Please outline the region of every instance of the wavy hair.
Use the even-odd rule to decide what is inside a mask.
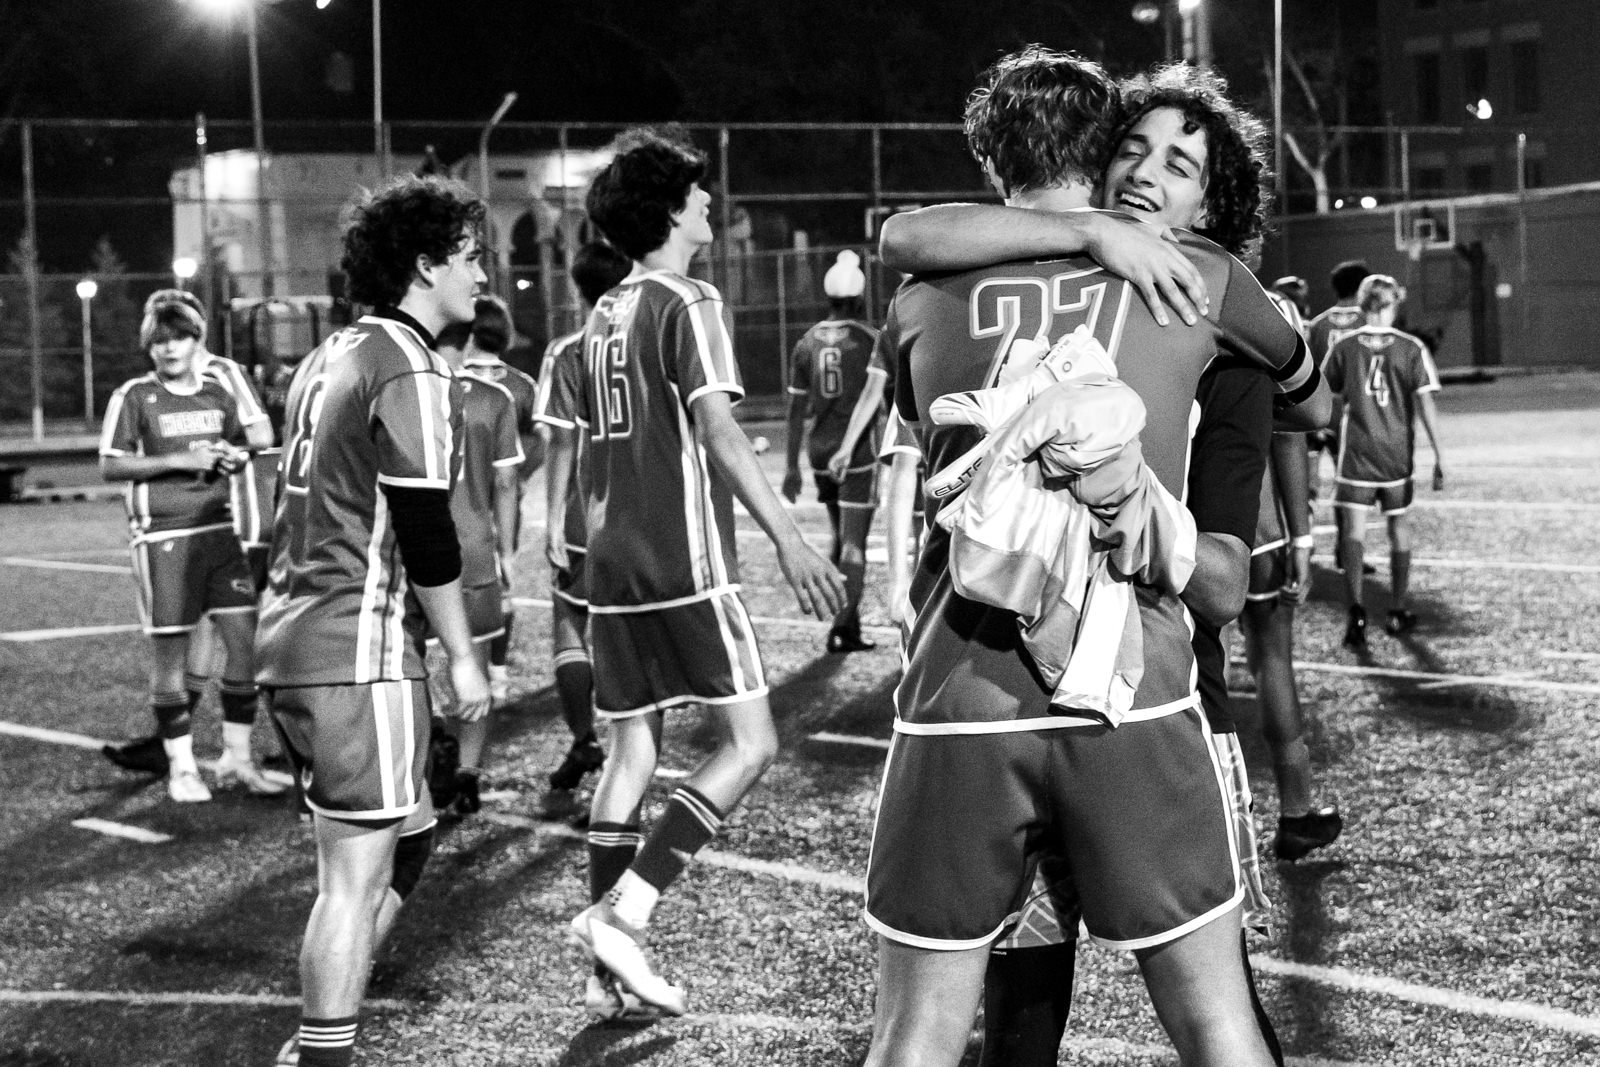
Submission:
[[[403,175],[353,206],[343,236],[342,268],[348,281],[348,295],[352,300],[376,307],[396,307],[404,298],[415,276],[418,256],[441,264],[470,237],[481,237],[486,215],[485,204],[461,182],[436,176]]]
[[[990,164],[1006,195],[1073,182],[1098,183],[1111,147],[1110,131],[1120,106],[1120,90],[1100,65],[1075,55],[1032,45],[998,59],[984,73],[965,106],[964,124],[969,150],[980,165]]]
[[[672,215],[684,209],[691,187],[702,180],[707,170],[707,157],[689,143],[681,131],[670,128],[639,127],[624,132],[613,143],[614,157],[594,178],[586,195],[586,210],[591,220],[611,245],[631,260],[639,260],[663,246],[672,230]]]

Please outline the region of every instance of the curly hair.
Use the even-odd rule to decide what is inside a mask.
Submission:
[[[348,295],[352,300],[376,307],[397,307],[414,279],[419,255],[441,264],[470,237],[481,237],[486,215],[485,204],[461,182],[434,176],[406,176],[398,177],[354,206],[344,232],[341,266],[348,281]]]
[[[613,142],[614,157],[594,178],[586,195],[586,210],[591,220],[615,249],[635,261],[664,246],[672,228],[672,215],[685,208],[691,187],[700,182],[707,172],[707,157],[691,145],[679,130],[641,127],[627,130]]]
[[[1120,106],[1120,90],[1100,65],[1072,54],[1057,52],[1034,44],[996,60],[984,73],[965,106],[964,124],[969,150],[980,166],[989,162],[1007,195],[1076,181],[1098,183],[1112,144],[1108,133]]]
[[[1158,108],[1172,108],[1185,115],[1185,133],[1203,129],[1207,142],[1205,188],[1206,225],[1194,229],[1235,255],[1246,259],[1255,253],[1266,230],[1272,175],[1267,163],[1268,128],[1254,115],[1236,106],[1226,95],[1227,82],[1215,72],[1175,62],[1134,78],[1125,84],[1126,114],[1111,143],[1119,144],[1145,115]]]
[[[620,252],[603,242],[595,241],[583,244],[574,255],[569,270],[570,275],[585,302],[592,306],[608,291],[622,281],[631,272],[632,262]]]

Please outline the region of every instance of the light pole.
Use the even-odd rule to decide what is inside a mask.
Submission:
[[[382,56],[381,12],[383,0],[372,0],[373,109],[374,152],[380,178],[387,176],[391,168],[383,113]],[[316,8],[321,11],[331,5],[332,0],[316,0]]]
[[[90,277],[77,282],[76,292],[81,302],[81,329],[85,414],[85,428],[92,431],[95,427],[91,317],[91,303],[98,290],[97,282]]]
[[[189,280],[193,278],[198,270],[198,263],[194,258],[187,256],[181,256],[174,259],[171,268],[178,289],[187,289]]]
[[[1211,38],[1209,20],[1209,12],[1203,0],[1177,0],[1177,6],[1181,17],[1184,60],[1201,68],[1210,68],[1212,61]]]
[[[490,181],[489,176],[489,156],[488,147],[490,134],[517,100],[518,94],[514,91],[506,93],[500,104],[481,132],[478,146],[479,194],[486,207],[489,202]],[[493,268],[490,279],[491,288],[499,293],[500,289],[498,282],[499,260],[491,256],[488,261]]]

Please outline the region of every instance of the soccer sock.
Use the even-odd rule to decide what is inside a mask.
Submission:
[[[1071,941],[1059,944],[992,951],[985,974],[984,995],[984,1031],[980,1067],[1053,1067],[1058,1062],[1060,1045],[1068,1019],[1073,985],[1076,943]]]
[[[555,667],[555,680],[565,722],[575,741],[594,737],[594,725],[592,675],[591,663],[585,658],[575,658],[562,662],[558,662]]]
[[[832,627],[834,631],[858,636],[860,632],[859,606],[863,591],[866,565],[864,557],[855,557],[853,553],[839,563],[839,567],[845,578],[847,599],[847,606],[835,617]]]
[[[157,723],[157,733],[164,741],[190,734],[192,726],[191,706],[187,694],[171,693],[155,693],[152,697],[151,707]]]
[[[349,1067],[353,1062],[353,1051],[358,1022],[356,1016],[335,1019],[321,1019],[303,1018],[300,1027],[299,1064],[303,1067]]]
[[[1404,551],[1391,551],[1391,585],[1394,607],[1398,610],[1404,610],[1408,599],[1409,589],[1409,577],[1412,553],[1408,550]]]
[[[237,681],[224,679],[221,689],[221,702],[224,722],[249,726],[254,723],[257,713],[259,690],[252,681]]]
[[[1364,542],[1353,538],[1342,538],[1339,542],[1339,551],[1340,563],[1343,570],[1343,578],[1350,606],[1362,606],[1362,594],[1364,554]]]
[[[586,838],[589,861],[589,882],[591,903],[598,902],[608,893],[622,875],[633,863],[642,840],[639,825],[607,822],[592,822],[587,831]]]
[[[186,671],[184,675],[184,683],[188,704],[188,709],[192,713],[202,699],[209,684],[209,678],[205,676]]]
[[[491,667],[506,667],[508,660],[509,647],[514,619],[513,614],[507,613],[504,618],[504,633],[490,641],[489,660]]]
[[[198,774],[198,768],[193,754],[192,735],[186,732],[180,736],[163,738],[163,746],[168,758],[170,774],[185,771]]]
[[[658,894],[680,875],[690,859],[718,833],[725,817],[719,808],[690,785],[682,785],[673,792],[662,816],[642,848],[631,869]],[[647,921],[652,901],[642,908]]]

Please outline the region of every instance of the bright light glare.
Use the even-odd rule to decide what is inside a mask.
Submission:
[[[327,8],[331,2],[331,0],[317,0],[316,7],[319,11]]]
[[[527,279],[523,278],[516,281],[516,288],[519,290],[528,290],[531,286],[531,282]]]
[[[183,256],[174,259],[172,266],[172,273],[179,279],[186,280],[194,277],[197,272],[198,264],[193,257]]]
[[[1333,207],[1336,209],[1342,209],[1344,206],[1344,202],[1343,198],[1339,198],[1334,201]]]
[[[1197,9],[1203,0],[1178,0],[1178,8],[1181,13],[1190,13]]]
[[[1360,206],[1364,209],[1374,209],[1378,204],[1376,196],[1367,195],[1360,198]]]
[[[246,6],[252,0],[192,0],[196,5],[211,12],[225,15],[230,14]]]
[[[1141,25],[1152,25],[1159,19],[1161,14],[1160,5],[1152,0],[1141,0],[1133,6],[1131,14],[1132,19]]]
[[[98,290],[98,286],[96,281],[92,279],[83,279],[76,284],[76,294],[83,300],[89,300],[94,298],[97,294]]]
[[[1467,111],[1481,120],[1486,120],[1492,117],[1493,113],[1493,108],[1490,102],[1486,98],[1481,98],[1474,104],[1467,104]]]

